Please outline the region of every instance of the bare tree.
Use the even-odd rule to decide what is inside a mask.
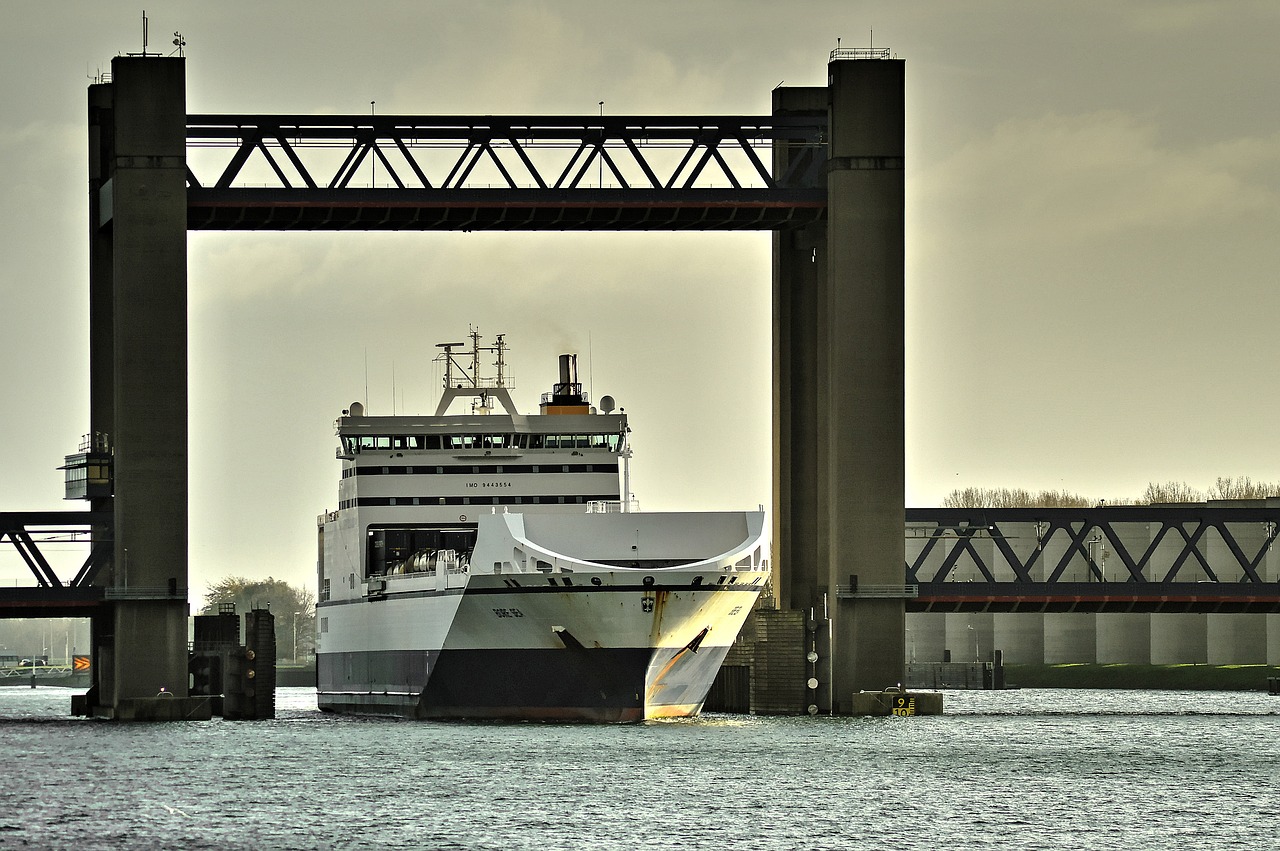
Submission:
[[[1057,491],[1042,491],[1034,493],[1018,488],[970,488],[953,490],[943,500],[943,507],[952,508],[1014,508],[1037,507],[1086,507],[1097,502],[1065,490]]]
[[[1185,482],[1168,481],[1161,483],[1153,482],[1149,483],[1140,501],[1142,504],[1185,503],[1203,502],[1206,498],[1206,494],[1202,491],[1191,487]]]
[[[1218,477],[1214,485],[1208,489],[1208,498],[1213,499],[1227,500],[1246,499],[1264,499],[1270,497],[1280,496],[1280,484],[1276,483],[1259,482],[1255,483],[1247,476]]]

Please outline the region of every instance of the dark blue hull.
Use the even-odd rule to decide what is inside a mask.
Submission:
[[[704,647],[700,649],[596,648],[354,652],[318,655],[318,703],[322,710],[348,713],[386,714],[425,719],[491,719],[610,722],[636,722],[647,718],[697,715],[728,648]]]

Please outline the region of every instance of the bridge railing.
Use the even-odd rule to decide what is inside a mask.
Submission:
[[[840,599],[912,599],[919,596],[919,586],[914,584],[892,585],[875,585],[860,584],[856,585],[836,585],[836,597]]]

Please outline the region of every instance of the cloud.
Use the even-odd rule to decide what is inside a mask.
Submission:
[[[957,241],[1052,248],[1071,248],[1105,236],[1114,238],[1218,225],[1278,210],[1276,193],[1256,177],[1255,170],[1280,166],[1280,140],[1236,139],[1195,147],[1176,148],[1163,144],[1157,126],[1118,111],[1069,116],[1053,114],[1004,122],[983,137],[976,138],[917,177],[915,202],[932,235],[953,243]]]

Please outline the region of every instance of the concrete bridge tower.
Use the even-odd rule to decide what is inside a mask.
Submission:
[[[905,559],[904,410],[904,63],[883,51],[836,51],[828,67],[828,87],[775,89],[774,114],[828,111],[830,132],[825,178],[828,207],[827,225],[774,233],[774,396],[775,550],[781,607],[828,613],[833,630],[832,704],[836,712],[847,711],[852,692],[897,684],[904,674],[905,614],[903,598],[854,591],[902,585]],[[784,150],[774,165],[787,164]]]

